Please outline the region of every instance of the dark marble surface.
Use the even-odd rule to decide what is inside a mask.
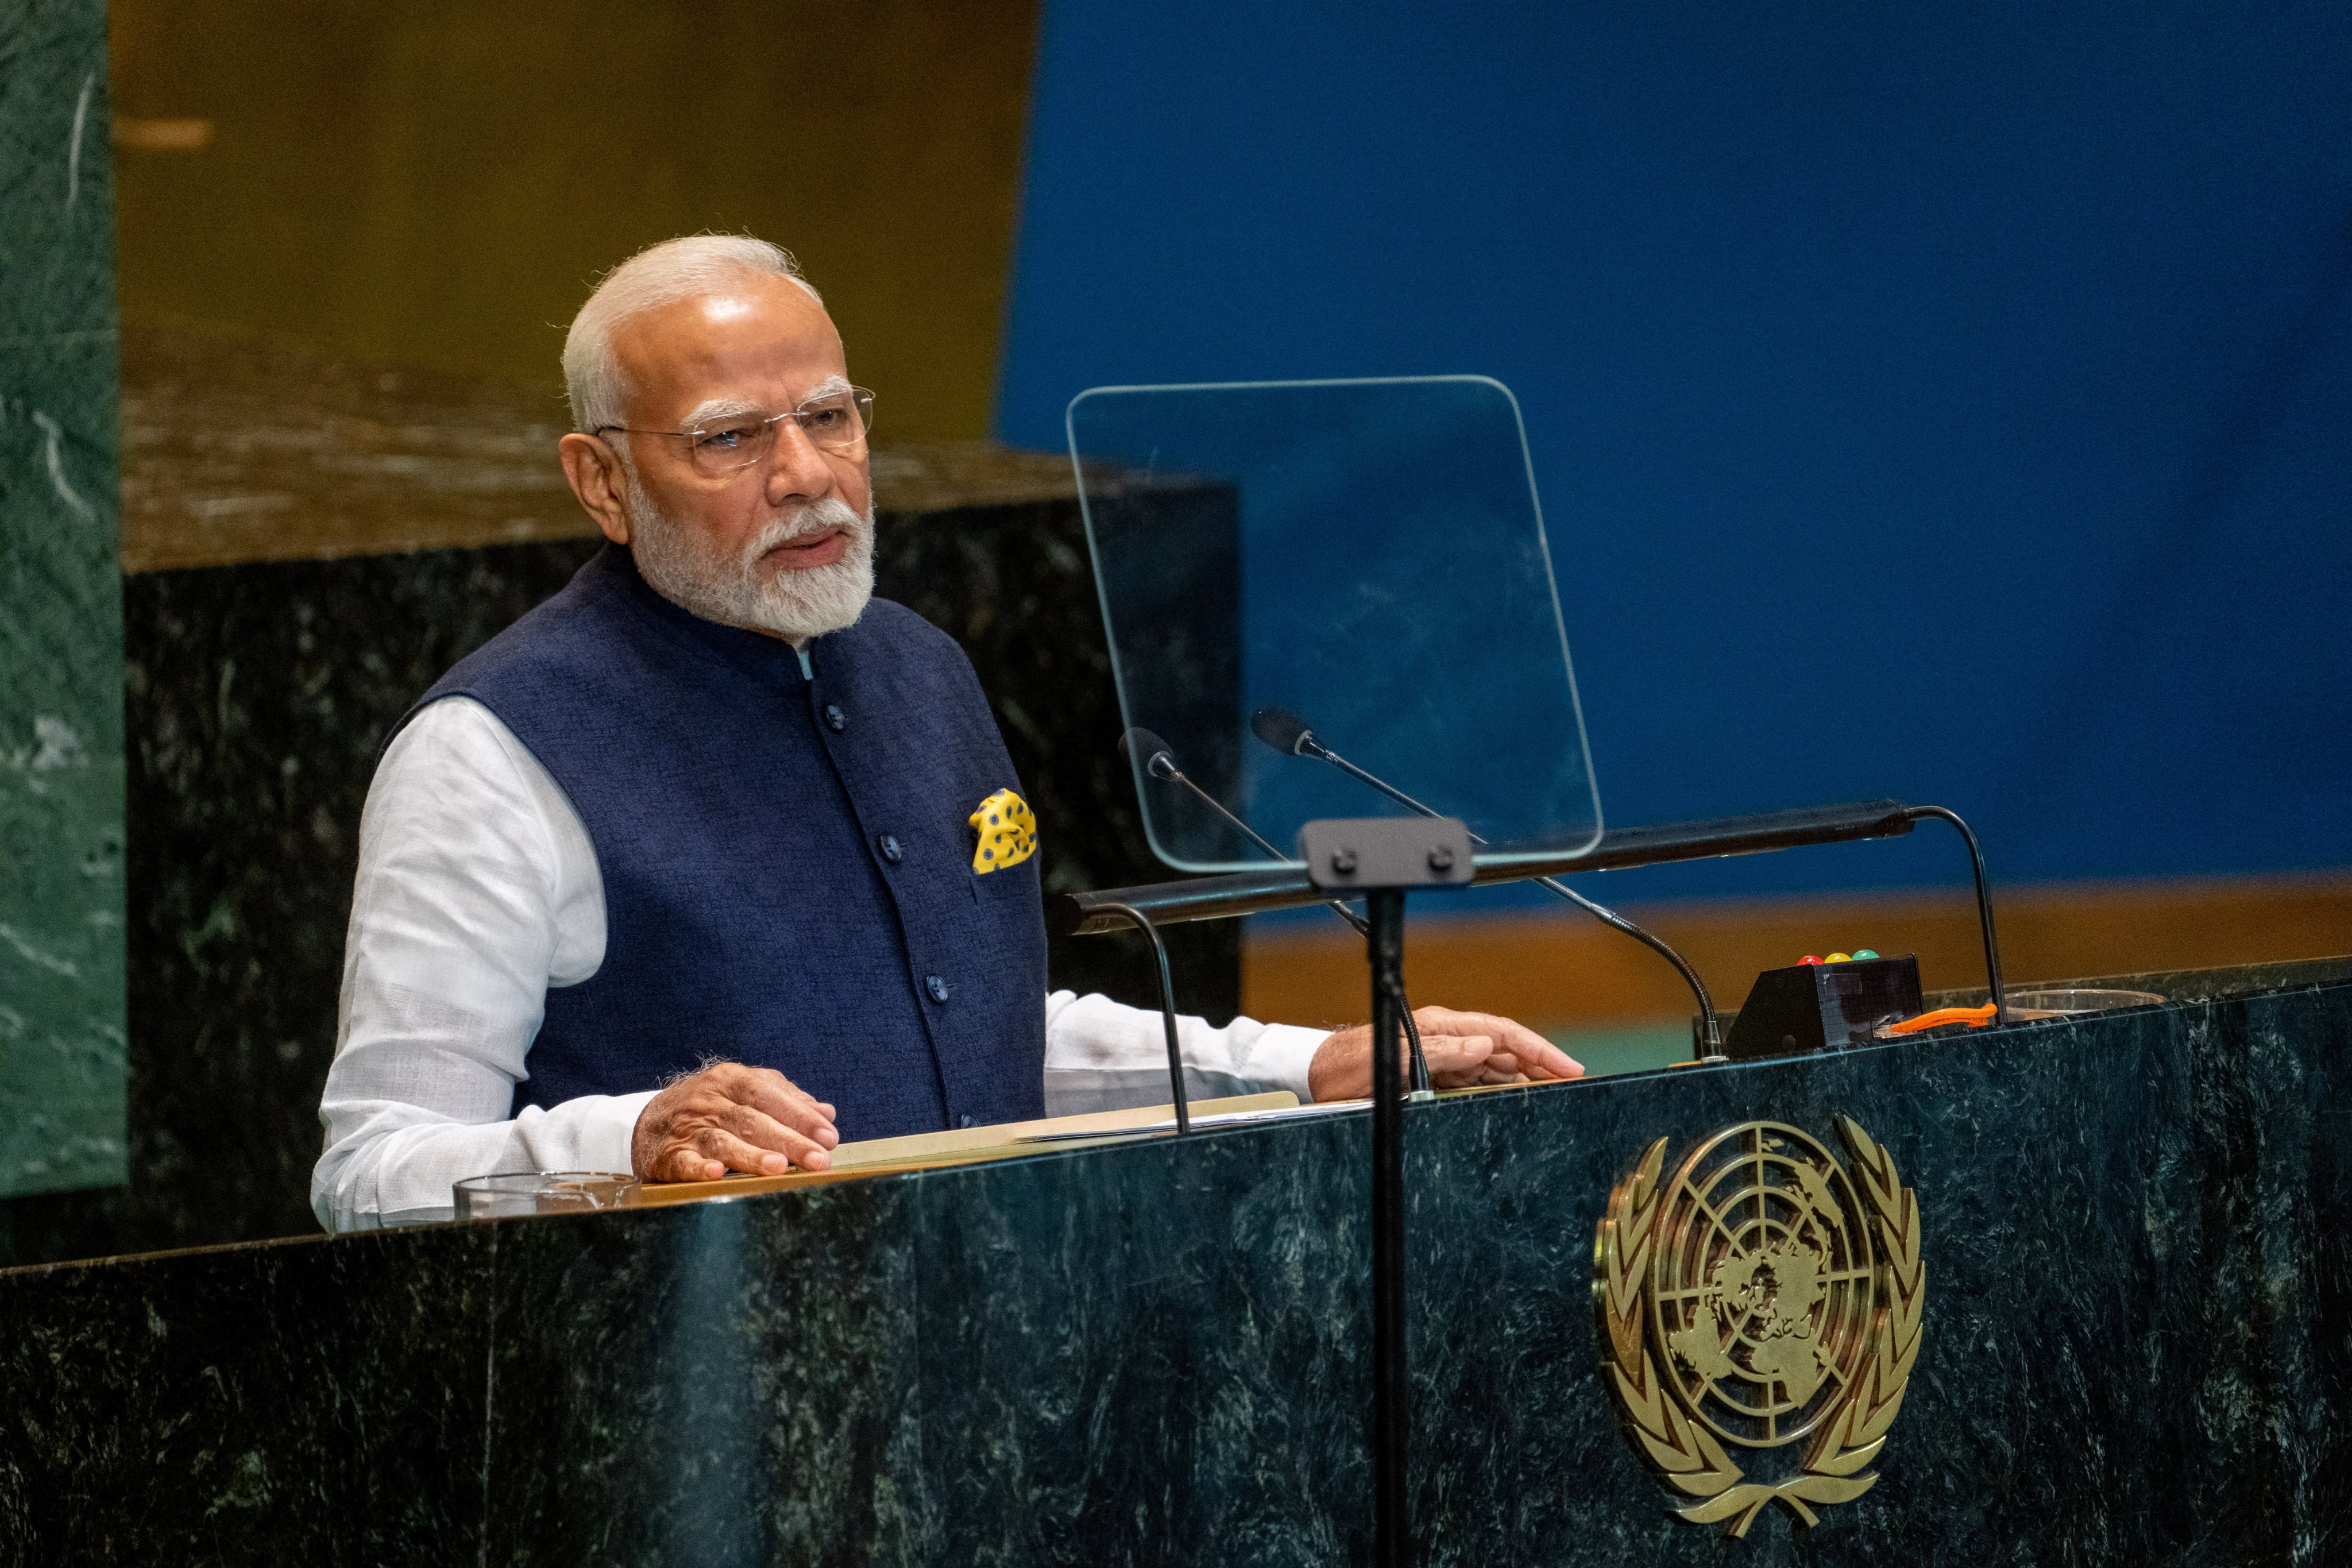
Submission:
[[[504,1226],[497,1264],[493,1405],[488,1431],[487,1561],[515,1564],[911,1562],[931,1558],[937,1525],[918,1420],[918,1323],[908,1306],[929,1290],[918,1282],[919,1183],[877,1181],[814,1189],[795,1205],[735,1202],[606,1215],[589,1225]]]
[[[45,1193],[121,1180],[126,1160],[121,630],[115,560],[117,524],[112,186],[108,142],[106,14],[102,0],[0,0],[0,1194]]]
[[[1263,1133],[1229,1134],[976,1169],[953,1184],[928,1181],[919,1260],[924,1454],[945,1522],[934,1562],[1004,1563],[1157,1562],[1330,1563],[1348,1560],[1350,1539],[1370,1522],[1361,1419],[1370,1394],[1366,1367],[1365,1117],[1351,1116]]]
[[[500,1232],[455,1228],[352,1237],[350,1247],[262,1246],[0,1277],[0,1560],[15,1564],[160,1563],[241,1566],[259,1561],[439,1564],[477,1560],[482,1522],[490,1258]]]
[[[331,1538],[364,1555],[472,1554],[489,1562],[1060,1563],[1366,1561],[1366,1118],[1065,1152],[674,1209],[497,1223],[0,1275],[9,1402],[0,1420],[0,1547],[26,1561],[149,1561],[198,1518],[217,1557],[294,1557]],[[2352,1101],[2352,987],[2339,963],[2241,973],[2229,987],[2169,976],[2189,1000],[2113,1015],[1796,1059],[1453,1098],[1409,1117],[1415,1519],[1428,1563],[2333,1563],[2352,1556],[2347,1315],[2352,1315],[2352,1176],[2336,1142]],[[1761,1116],[1826,1133],[1844,1113],[1881,1139],[1920,1198],[1927,1286],[1922,1355],[1871,1491],[1806,1531],[1775,1510],[1739,1542],[1678,1521],[1621,1435],[1600,1379],[1591,1300],[1591,1233],[1612,1185],[1656,1136],[1682,1150],[1724,1124]],[[344,1464],[353,1441],[382,1461]]]

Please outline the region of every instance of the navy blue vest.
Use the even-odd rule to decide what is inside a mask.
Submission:
[[[462,694],[485,704],[562,787],[593,840],[604,887],[608,936],[603,966],[583,984],[551,989],[514,1108],[646,1089],[712,1056],[772,1068],[836,1109],[845,1141],[1041,1116],[1045,953],[1037,859],[978,876],[970,814],[992,792],[1020,786],[969,661],[950,638],[901,605],[877,598],[854,627],[811,642],[812,680],[787,643],[695,617],[646,585],[626,550],[607,546],[559,593],[454,667],[416,705]]]

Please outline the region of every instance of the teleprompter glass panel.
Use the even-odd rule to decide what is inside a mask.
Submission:
[[[1483,860],[1512,861],[1583,852],[1600,837],[1600,812],[1540,511],[1515,399],[1498,382],[1464,377],[1093,388],[1072,401],[1066,420],[1146,829],[1156,855],[1180,871],[1224,872],[1292,861],[1298,827],[1313,819],[1406,814],[1365,774],[1469,825]]]

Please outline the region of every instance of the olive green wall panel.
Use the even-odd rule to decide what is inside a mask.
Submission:
[[[562,333],[597,276],[650,242],[706,229],[752,231],[796,252],[841,326],[854,375],[877,390],[887,439],[979,438],[989,434],[1036,26],[1037,0],[869,0],[833,6],[752,0],[713,9],[586,0],[119,0],[113,8],[123,313],[133,321],[171,317],[331,342],[377,357],[529,379],[560,419]]]

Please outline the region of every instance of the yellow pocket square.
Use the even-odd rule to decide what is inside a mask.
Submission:
[[[983,874],[1024,861],[1034,852],[1036,839],[1034,817],[1026,803],[1011,789],[1002,789],[987,797],[968,819],[977,831],[978,840],[972,862],[974,872]]]

